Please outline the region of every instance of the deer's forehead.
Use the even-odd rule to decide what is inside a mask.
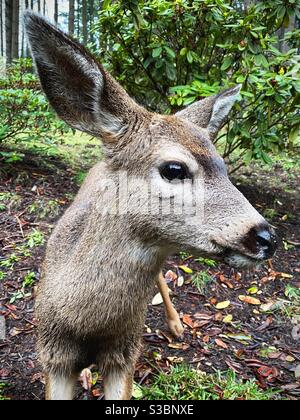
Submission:
[[[210,139],[207,131],[201,128],[175,117],[163,117],[163,120],[153,123],[151,129],[151,134],[157,139],[161,155],[165,158],[174,156],[178,158],[182,155],[190,160],[196,161],[202,165],[204,162],[207,166],[210,162],[212,165],[215,161],[222,160],[217,153],[215,148]]]
[[[174,116],[162,116],[162,117],[153,121],[150,126],[151,134],[160,139],[166,141],[176,142],[184,147],[192,154],[196,156],[204,154],[208,156],[214,154],[214,148],[209,138],[208,131],[195,125]]]

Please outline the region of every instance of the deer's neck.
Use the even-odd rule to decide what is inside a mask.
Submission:
[[[94,268],[104,276],[111,278],[125,289],[131,288],[137,288],[137,295],[142,289],[146,293],[152,290],[155,280],[161,269],[164,261],[167,256],[167,252],[159,246],[151,242],[146,239],[142,241],[138,235],[133,234],[126,224],[123,218],[116,217],[108,217],[102,219],[97,226],[90,227],[86,233],[90,237],[85,242],[93,245],[87,252],[89,256],[87,264]]]

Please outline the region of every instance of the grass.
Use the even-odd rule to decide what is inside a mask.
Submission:
[[[8,400],[9,399],[5,397],[3,392],[4,390],[7,386],[7,384],[3,383],[0,382],[0,401]]]
[[[280,392],[274,389],[265,390],[261,390],[254,380],[247,380],[239,379],[235,373],[230,370],[224,373],[218,372],[211,374],[207,374],[203,372],[192,369],[185,365],[181,365],[172,368],[171,372],[168,374],[162,372],[156,375],[152,383],[149,387],[141,387],[141,398],[148,400],[269,400],[280,399]]]
[[[192,279],[192,283],[198,290],[201,294],[204,294],[209,284],[213,282],[214,280],[214,278],[207,272],[209,271],[201,271],[193,276]]]

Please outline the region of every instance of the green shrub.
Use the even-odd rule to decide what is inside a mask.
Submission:
[[[138,101],[157,111],[174,112],[182,107],[222,89],[238,83],[243,85],[240,99],[225,129],[217,140],[225,158],[236,167],[242,160],[261,159],[268,163],[270,154],[293,144],[299,132],[300,114],[300,104],[299,57],[296,49],[299,45],[300,34],[298,29],[287,33],[284,40],[279,38],[280,29],[287,27],[292,16],[300,17],[300,2],[293,0],[256,1],[246,10],[241,6],[242,2],[227,0],[182,0],[172,1],[150,0],[134,0],[117,2],[106,0],[95,27],[96,34],[99,34],[100,53],[102,60],[107,60],[108,68]]]
[[[33,144],[38,141],[50,146],[52,146],[61,138],[61,134],[69,130],[65,124],[56,118],[49,105],[45,97],[39,89],[39,85],[36,77],[32,72],[32,61],[27,59],[23,59],[15,62],[13,66],[8,69],[6,73],[0,76],[0,143],[15,142],[28,142]],[[0,156],[6,160],[13,162],[20,158],[16,153],[1,152]]]

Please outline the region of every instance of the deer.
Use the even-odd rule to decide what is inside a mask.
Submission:
[[[46,380],[46,400],[73,400],[77,378],[83,369],[96,364],[103,374],[105,399],[110,400],[129,400],[132,396],[135,366],[141,351],[142,336],[148,305],[157,283],[164,300],[169,326],[174,335],[181,336],[184,331],[180,318],[171,301],[167,285],[162,274],[163,265],[167,258],[183,249],[196,255],[214,258],[237,268],[253,267],[272,257],[276,249],[276,237],[273,229],[229,180],[226,165],[214,146],[214,140],[225,122],[239,94],[241,86],[234,86],[220,93],[198,101],[174,115],[161,115],[148,110],[134,101],[94,56],[81,44],[37,14],[27,11],[24,18],[27,35],[42,89],[58,116],[71,127],[98,138],[102,143],[104,158],[91,169],[77,196],[55,227],[48,242],[36,300],[37,336],[37,350]],[[128,188],[127,193],[123,193],[126,176]]]

